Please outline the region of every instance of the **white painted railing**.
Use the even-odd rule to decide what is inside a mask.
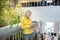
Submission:
[[[8,26],[2,28],[0,28],[0,40],[6,40],[6,39],[9,40],[12,39],[12,40],[16,38],[14,38],[17,35],[19,36],[20,35],[20,25],[18,24],[13,25],[12,27]],[[13,37],[11,38],[11,37]],[[17,34],[16,34],[17,33]],[[12,35],[12,36],[11,35]],[[10,36],[11,36],[11,37]],[[8,39],[7,38],[8,38]]]

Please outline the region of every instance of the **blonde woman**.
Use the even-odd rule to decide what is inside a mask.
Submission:
[[[30,17],[32,13],[30,10],[28,10],[24,13],[26,14],[22,17],[21,22],[21,27],[23,31],[24,36],[23,34],[24,37],[24,40],[33,40],[33,28],[31,27],[32,23],[32,21]]]

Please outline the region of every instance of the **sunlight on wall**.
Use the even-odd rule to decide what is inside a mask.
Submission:
[[[46,22],[45,32],[47,32],[45,33],[51,32],[49,33],[54,32],[54,23],[50,22]]]
[[[60,32],[60,23],[59,25],[59,34]]]

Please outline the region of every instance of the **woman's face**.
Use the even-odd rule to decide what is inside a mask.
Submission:
[[[25,13],[26,17],[30,17],[31,16],[31,12],[30,11],[26,11],[26,15]]]

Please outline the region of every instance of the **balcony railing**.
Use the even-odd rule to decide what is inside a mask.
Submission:
[[[19,24],[17,24],[13,25],[10,29],[10,26],[5,26],[7,27],[0,28],[0,40],[20,40],[21,39],[20,36],[21,34],[19,33],[21,33]]]
[[[11,27],[10,26],[6,26],[6,27],[0,28],[0,40],[25,40],[23,39],[23,34],[22,34],[22,31],[20,27],[20,24],[16,24]],[[41,32],[43,30],[40,30],[41,33],[39,33],[37,35],[34,33],[34,37],[33,40],[37,40],[37,39],[42,40],[43,37],[42,36],[45,36],[41,34],[45,34]],[[37,22],[33,22],[33,25],[35,25],[36,26],[37,25],[38,26],[38,23]],[[41,23],[40,25],[40,27],[42,27],[42,22],[38,22]],[[50,36],[51,37],[51,40],[52,40],[52,36]],[[37,23],[36,25],[35,23]],[[59,39],[60,37],[58,38]],[[36,31],[35,31],[36,32]],[[55,37],[55,36],[54,37]],[[38,38],[37,37],[38,37]],[[36,38],[37,38],[37,39]]]
[[[11,26],[13,27],[8,26],[0,28],[0,40],[23,40],[22,29],[21,31],[20,24],[15,24],[13,25]],[[38,24],[34,24],[37,22],[35,22],[32,24],[36,26],[37,25],[38,27]]]
[[[31,2],[26,1],[28,2],[20,2],[21,5],[22,3],[22,7],[35,7],[46,6],[52,6],[50,5],[55,6],[60,6],[60,0],[49,0],[51,1],[45,0],[41,0],[43,1],[37,1],[33,2],[35,1]]]

